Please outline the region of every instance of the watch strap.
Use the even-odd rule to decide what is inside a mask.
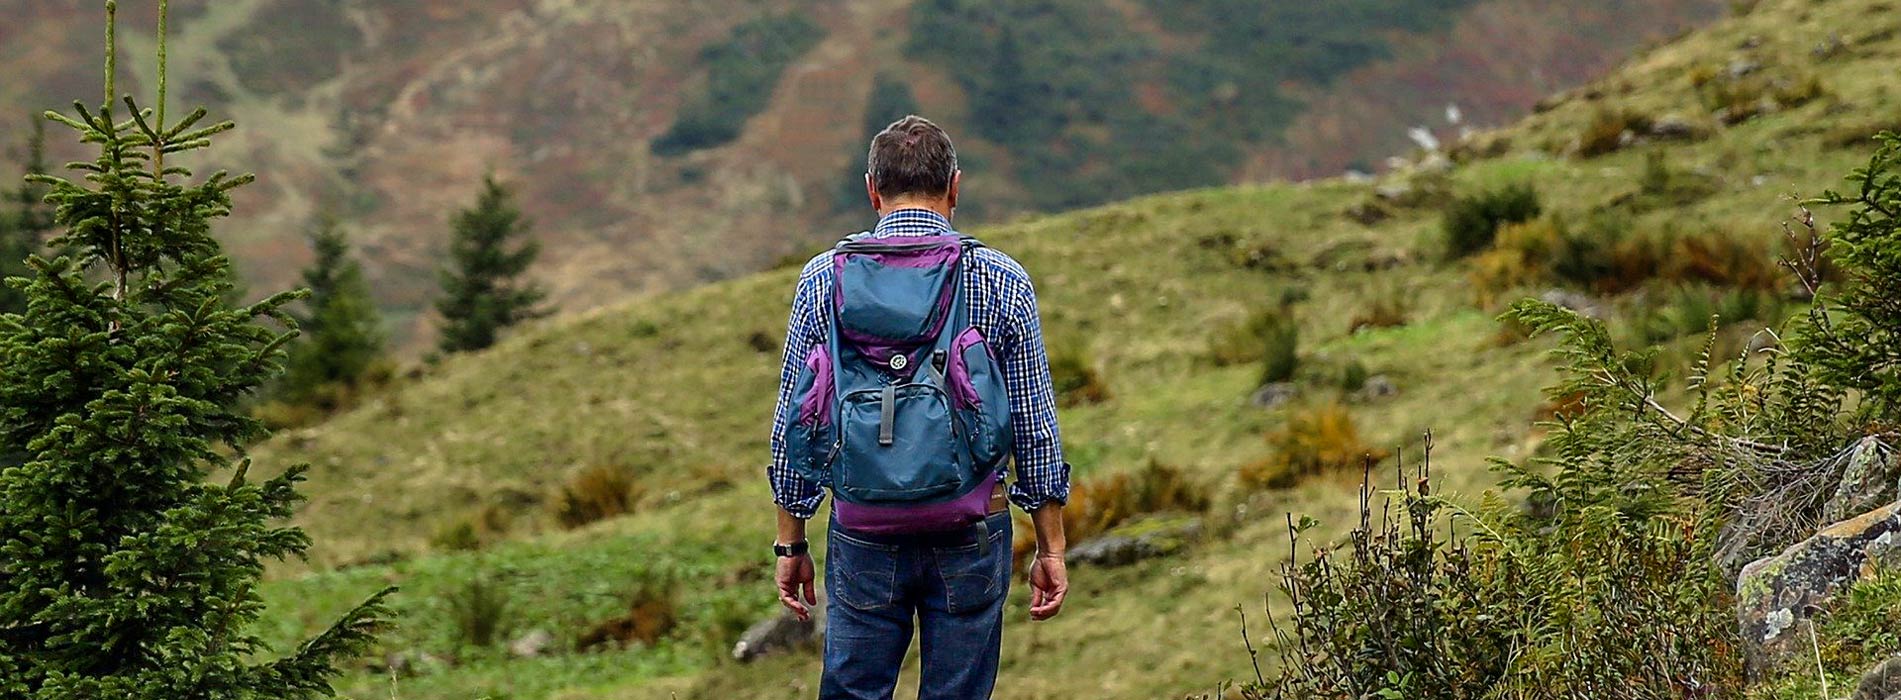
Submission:
[[[805,541],[801,541],[787,545],[775,543],[772,548],[776,557],[793,557],[805,555],[809,552],[809,542]]]

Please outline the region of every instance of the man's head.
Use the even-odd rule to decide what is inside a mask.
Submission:
[[[956,207],[960,178],[954,146],[946,133],[932,121],[913,115],[892,124],[872,139],[868,160],[866,180],[872,207],[882,214],[897,208],[918,207],[932,209],[948,217]]]

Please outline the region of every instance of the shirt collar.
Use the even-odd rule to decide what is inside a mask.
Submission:
[[[934,211],[924,209],[906,208],[892,211],[881,218],[871,233],[872,237],[941,235],[951,231],[951,221]]]

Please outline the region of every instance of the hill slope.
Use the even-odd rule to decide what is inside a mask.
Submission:
[[[539,273],[566,311],[583,310],[634,291],[674,289],[751,272],[857,222],[852,173],[870,127],[909,105],[945,119],[963,143],[974,196],[968,215],[1002,221],[1017,212],[1058,210],[1162,190],[1370,168],[1406,145],[1405,127],[1435,122],[1448,103],[1459,103],[1473,125],[1516,119],[1539,97],[1597,74],[1634,46],[1710,19],[1727,5],[1720,0],[1583,2],[1372,0],[1318,4],[1136,0],[1114,2],[991,0],[694,0],[498,0],[482,3],[376,0],[178,0],[173,51],[181,101],[206,104],[246,126],[217,157],[263,174],[263,183],[243,194],[225,237],[258,288],[285,287],[305,255],[299,233],[313,211],[325,209],[357,224],[371,281],[405,338],[428,334],[421,312],[434,285],[432,255],[445,244],[447,211],[467,203],[489,169],[517,183],[548,252]],[[0,0],[0,60],[20,79],[0,83],[0,114],[25,113],[93,95],[98,4],[92,0]],[[151,49],[149,37],[128,31],[128,48]],[[129,14],[150,13],[146,3],[127,3]]]
[[[387,642],[392,653],[454,659],[408,677],[369,667],[347,685],[353,697],[458,698],[494,695],[522,698],[779,697],[809,693],[816,660],[801,654],[741,667],[716,660],[738,624],[771,610],[760,543],[770,536],[770,508],[760,474],[789,268],[676,294],[635,300],[535,326],[484,354],[456,358],[352,413],[260,447],[261,464],[313,460],[311,502],[299,517],[319,543],[313,570],[285,568],[267,592],[285,637],[385,581],[402,584],[404,624]],[[1284,512],[1312,513],[1336,531],[1352,517],[1355,474],[1327,475],[1284,490],[1253,490],[1235,472],[1272,454],[1264,435],[1304,407],[1263,410],[1248,405],[1260,368],[1215,365],[1208,350],[1214,334],[1296,291],[1303,361],[1296,380],[1310,403],[1338,398],[1337,379],[1351,363],[1393,378],[1397,395],[1348,404],[1366,441],[1410,449],[1426,427],[1437,431],[1440,489],[1470,494],[1489,484],[1484,455],[1523,459],[1537,448],[1532,419],[1547,407],[1537,388],[1550,379],[1539,343],[1509,342],[1476,299],[1472,263],[1440,263],[1434,165],[1380,182],[1255,186],[1180,193],[972,232],[1016,256],[1036,275],[1053,344],[1099,370],[1110,398],[1063,411],[1063,427],[1079,479],[1134,473],[1151,461],[1179,466],[1195,487],[1215,495],[1212,536],[1181,554],[1120,569],[1076,568],[1073,607],[1052,623],[1028,625],[1014,600],[999,698],[1158,698],[1212,690],[1214,682],[1249,672],[1234,606],[1255,612],[1284,554]],[[1525,183],[1538,187],[1553,220],[1618,219],[1627,229],[1665,238],[1718,234],[1753,245],[1767,265],[1790,192],[1816,193],[1863,160],[1868,134],[1901,124],[1901,99],[1888,84],[1901,66],[1901,18],[1882,0],[1765,0],[1749,13],[1637,56],[1613,75],[1551,100],[1522,124],[1461,143],[1443,177],[1453,193]],[[478,577],[504,582],[513,630],[545,629],[565,642],[622,613],[641,590],[672,590],[682,624],[659,643],[618,652],[512,659],[498,650],[469,650],[456,642],[456,607]],[[599,464],[629,467],[641,487],[634,514],[565,533],[551,525],[552,491],[579,471]],[[1696,310],[1671,307],[1673,288],[1660,282],[1598,302],[1630,326],[1662,314],[1691,320],[1646,335],[1678,351],[1699,326]],[[1353,331],[1378,306],[1398,307],[1403,325]],[[477,552],[447,551],[464,529],[489,543]],[[1534,279],[1503,294],[1539,293],[1552,283]]]

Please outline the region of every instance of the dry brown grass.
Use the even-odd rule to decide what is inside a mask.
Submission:
[[[1318,474],[1361,468],[1367,459],[1384,460],[1389,452],[1371,446],[1363,440],[1349,410],[1339,403],[1323,403],[1294,409],[1282,426],[1270,432],[1267,439],[1274,452],[1268,458],[1242,467],[1237,475],[1243,485],[1252,488],[1287,488]]]
[[[595,465],[582,470],[561,487],[551,506],[556,522],[565,528],[576,528],[587,524],[630,513],[642,492],[630,468],[618,465]]]
[[[586,651],[609,645],[620,647],[636,644],[651,646],[672,632],[679,622],[677,598],[671,590],[655,586],[644,586],[629,596],[629,606],[626,613],[595,625],[576,639],[575,648]]]
[[[1145,468],[1131,472],[1118,472],[1072,483],[1070,498],[1063,511],[1064,532],[1070,542],[1078,542],[1102,533],[1141,515],[1165,512],[1203,513],[1209,506],[1210,498],[1205,487],[1189,478],[1182,469],[1151,458]],[[1017,528],[1012,551],[1020,564],[1032,553],[1035,543],[1033,531],[1027,527]]]

